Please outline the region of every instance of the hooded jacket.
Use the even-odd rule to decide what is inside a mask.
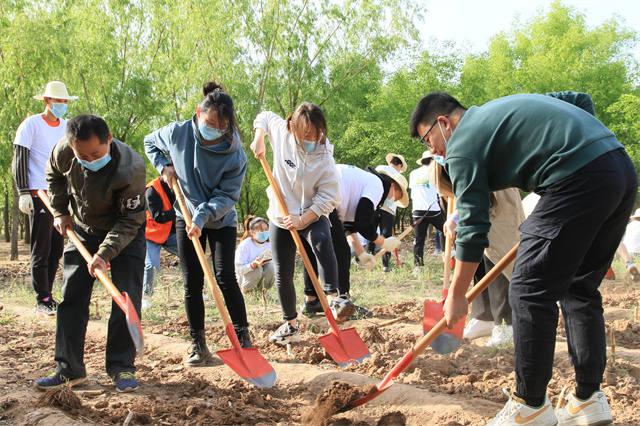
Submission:
[[[144,140],[145,152],[154,167],[161,173],[165,165],[173,165],[178,176],[178,182],[194,224],[201,228],[218,229],[229,226],[237,227],[237,214],[235,207],[239,199],[240,193],[247,167],[247,158],[242,148],[239,136],[236,132],[231,140],[227,139],[220,143],[212,146],[206,146],[202,144],[195,114],[192,119],[182,122],[174,122],[146,136]],[[183,218],[176,200],[174,207],[178,216]]]
[[[283,197],[289,213],[298,216],[310,209],[318,216],[327,215],[341,203],[341,195],[339,179],[332,153],[328,139],[324,145],[318,145],[311,153],[305,153],[298,149],[295,138],[287,129],[287,122],[275,113],[267,111],[258,114],[253,124],[254,129],[258,128],[264,130],[269,138],[269,142],[273,150],[273,172],[274,178]],[[279,206],[271,188],[267,192],[270,202],[267,214],[271,223],[281,228],[285,228],[283,222],[284,215]]]

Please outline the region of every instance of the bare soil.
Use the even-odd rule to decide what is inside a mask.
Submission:
[[[135,393],[119,394],[104,371],[106,324],[90,320],[85,345],[85,360],[89,377],[88,384],[73,389],[73,394],[36,392],[33,387],[34,381],[53,372],[55,320],[34,316],[32,307],[11,305],[6,302],[6,295],[21,277],[27,257],[23,249],[20,262],[5,262],[7,246],[3,241],[0,248],[0,424],[36,425],[83,424],[208,424],[294,425],[301,424],[328,425],[485,425],[504,405],[506,397],[500,388],[514,390],[513,356],[510,348],[495,349],[484,346],[486,339],[465,341],[455,353],[442,356],[428,349],[396,379],[392,387],[367,404],[344,413],[335,413],[336,408],[313,408],[317,401],[338,400],[338,406],[359,395],[356,387],[363,389],[379,382],[422,335],[422,299],[373,308],[374,319],[346,323],[342,328],[354,326],[370,350],[371,356],[361,364],[340,368],[326,353],[317,338],[330,330],[323,316],[302,320],[302,342],[287,348],[269,344],[268,337],[281,323],[277,322],[257,324],[251,330],[253,340],[260,352],[276,370],[278,380],[272,389],[258,389],[240,378],[216,356],[213,365],[197,368],[185,368],[188,343],[181,335],[186,334],[186,318],[183,313],[154,326],[142,319],[145,332],[146,353],[137,363],[140,388]],[[609,335],[615,340],[615,355],[608,349],[609,359],[603,389],[609,399],[615,425],[640,425],[640,324],[636,318],[640,286],[624,275],[615,280],[606,280],[601,287]],[[568,358],[564,328],[559,325],[554,370],[548,392],[554,406],[563,387],[573,385],[573,370]],[[221,323],[207,325],[207,341],[219,348],[230,348]],[[402,320],[383,328],[377,325],[398,317]]]

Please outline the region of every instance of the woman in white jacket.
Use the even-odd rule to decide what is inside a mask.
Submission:
[[[335,318],[342,319],[351,316],[356,310],[346,295],[339,296],[336,258],[332,244],[328,214],[341,203],[341,191],[332,151],[327,150],[328,141],[326,137],[327,128],[325,116],[319,106],[304,102],[285,120],[273,112],[261,112],[254,121],[255,137],[251,147],[256,157],[265,152],[264,136],[268,134],[274,155],[273,174],[290,215],[284,216],[270,187],[267,191],[270,203],[267,214],[270,221],[269,230],[276,276],[276,286],[283,313],[284,324],[270,337],[270,341],[283,345],[301,340],[297,323],[296,295],[293,279],[294,275],[296,246],[289,230],[297,229],[307,252],[313,252],[318,262],[320,278]]]

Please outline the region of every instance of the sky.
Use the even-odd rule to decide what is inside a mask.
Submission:
[[[489,44],[490,37],[504,30],[510,29],[516,15],[520,14],[520,22],[525,23],[538,14],[540,8],[547,14],[550,10],[551,0],[430,0],[426,3],[427,11],[424,23],[418,23],[422,40],[428,40],[431,36],[441,40],[452,40],[471,43],[474,53],[486,51]],[[587,25],[591,28],[601,25],[605,21],[617,14],[626,20],[626,26],[640,33],[640,0],[562,0],[562,4],[573,6],[585,15]],[[640,47],[635,56],[640,58]]]

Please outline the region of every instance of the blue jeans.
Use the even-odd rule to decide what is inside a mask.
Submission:
[[[160,269],[160,251],[163,248],[171,254],[178,256],[178,251],[176,235],[175,233],[170,233],[166,240],[162,245],[147,239],[144,273],[143,288],[143,295],[148,296],[152,296],[154,293],[155,272]]]

